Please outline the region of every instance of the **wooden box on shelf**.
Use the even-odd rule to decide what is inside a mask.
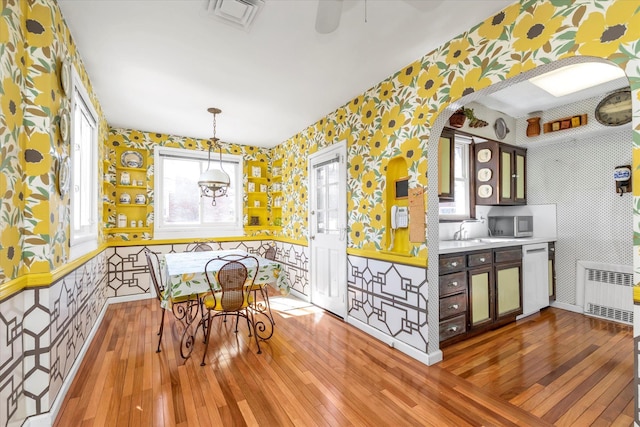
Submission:
[[[588,117],[586,113],[581,115],[576,115],[571,117],[567,117],[556,120],[549,122],[544,123],[543,128],[545,133],[553,132],[562,130],[574,128],[588,124]]]

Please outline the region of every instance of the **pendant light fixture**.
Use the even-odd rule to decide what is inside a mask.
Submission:
[[[220,109],[212,107],[207,110],[213,114],[213,137],[208,142],[209,149],[208,152],[208,159],[207,170],[201,174],[198,181],[201,191],[201,197],[212,197],[212,206],[216,206],[216,198],[228,195],[227,190],[230,185],[230,176],[222,169],[222,149],[216,136],[216,115],[222,112]],[[219,148],[220,169],[210,168],[211,157],[211,153],[214,148]]]

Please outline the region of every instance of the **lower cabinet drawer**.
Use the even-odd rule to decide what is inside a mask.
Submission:
[[[454,295],[440,299],[439,304],[439,313],[440,319],[447,318],[455,315],[462,314],[466,313],[467,305],[467,296],[466,292],[460,294]]]
[[[443,297],[452,294],[458,293],[462,291],[466,291],[467,287],[467,274],[466,270],[461,272],[442,275],[439,278],[439,293],[440,297]]]
[[[466,332],[466,317],[464,314],[448,320],[440,322],[439,331],[440,329],[440,342],[450,338],[455,336]]]

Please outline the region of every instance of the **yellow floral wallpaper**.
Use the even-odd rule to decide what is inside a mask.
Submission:
[[[284,197],[282,229],[276,235],[305,243],[307,234],[307,161],[309,154],[344,139],[348,144],[348,203],[349,249],[384,250],[388,219],[385,207],[386,169],[389,159],[402,155],[407,161],[411,186],[428,186],[426,148],[432,123],[447,106],[468,94],[541,65],[575,55],[606,57],[626,70],[637,98],[640,19],[637,2],[624,0],[552,0],[521,0],[422,57],[327,115],[272,150],[259,150],[252,147],[230,147],[243,152],[248,160],[261,155],[267,162],[282,161]],[[59,142],[57,127],[61,109],[68,108],[68,100],[62,96],[59,81],[60,62],[69,56],[92,94],[91,86],[66,25],[54,0],[5,0],[0,23],[2,84],[0,98],[4,114],[0,118],[0,148],[3,154],[0,169],[0,193],[2,197],[0,236],[0,282],[31,272],[43,272],[65,263],[68,255],[68,198],[61,200],[55,190],[55,159],[67,155],[67,148]],[[102,141],[128,137],[130,144],[173,144],[201,148],[202,141],[135,131],[108,130],[95,95],[94,104],[100,115],[100,133]],[[410,254],[415,257],[426,257],[426,242],[411,244]],[[634,133],[634,148],[640,141],[640,136]],[[636,233],[636,244],[640,244],[640,228]],[[102,162],[98,167],[102,176]]]
[[[154,146],[161,146],[205,151],[208,149],[207,140],[134,130],[110,128],[106,144],[106,158],[108,162],[107,173],[116,174],[115,166],[117,162],[116,153],[116,147],[127,147],[145,151],[147,172],[147,197],[149,204],[147,211],[146,223],[152,228],[154,219],[153,210],[154,195],[153,186],[154,170],[153,166],[154,160]],[[264,163],[267,169],[270,170],[270,150],[258,147],[233,144],[227,144],[223,142],[221,144],[223,153],[242,155],[245,165],[243,181],[245,186],[244,221],[246,227],[248,220],[246,187],[247,183],[247,161],[255,161]],[[109,188],[114,187],[107,184],[106,198],[110,201],[104,207],[104,221],[106,229],[115,227],[116,219],[115,198]],[[107,241],[149,240],[153,238],[152,232],[148,231],[140,232],[114,232],[107,235]],[[265,229],[245,229],[247,236],[265,234]]]
[[[612,1],[556,0],[552,1],[522,0],[492,16],[358,96],[274,149],[273,157],[289,167],[286,173],[299,179],[289,184],[291,191],[287,199],[287,213],[283,235],[305,241],[307,232],[306,199],[299,197],[307,191],[306,158],[316,150],[347,139],[349,170],[348,183],[349,249],[384,250],[384,238],[387,224],[385,204],[385,169],[390,158],[404,156],[409,167],[410,186],[427,186],[427,143],[432,125],[437,117],[448,105],[464,96],[541,65],[574,55],[606,57],[628,71],[633,89],[637,86],[638,68],[628,65],[638,59],[640,32],[639,2],[626,0]],[[411,256],[426,257],[426,242],[411,245]],[[634,148],[640,141],[636,131]]]
[[[106,123],[66,24],[55,0],[5,0],[0,18],[0,103],[2,110],[0,117],[0,204],[0,283],[31,273],[43,273],[65,264],[68,258],[69,199],[59,197],[56,185],[56,166],[59,160],[69,155],[69,148],[62,143],[58,128],[61,112],[70,106],[69,100],[63,95],[59,79],[61,62],[69,57],[92,97],[94,106],[100,117],[100,139],[105,137]]]

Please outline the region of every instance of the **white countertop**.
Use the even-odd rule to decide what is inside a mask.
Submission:
[[[512,246],[517,246],[540,243],[556,241],[557,237],[539,237],[521,238],[489,237],[482,237],[457,241],[458,240],[440,241],[439,244],[439,253],[443,254],[496,248]]]

